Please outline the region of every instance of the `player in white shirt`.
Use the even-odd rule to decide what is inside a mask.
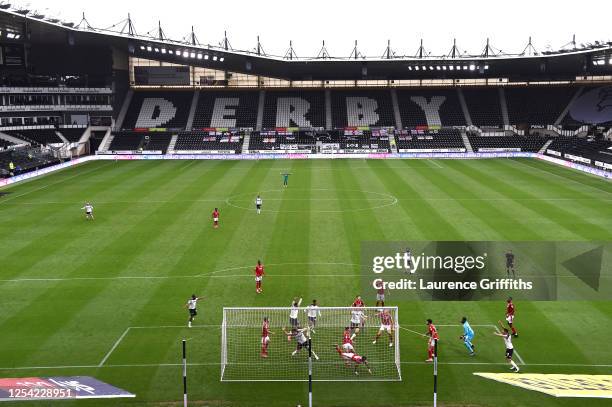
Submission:
[[[308,324],[310,328],[310,330],[314,333],[316,333],[314,329],[316,326],[317,317],[321,315],[318,304],[316,299],[312,301],[312,304],[308,305],[304,311],[307,315],[308,319]]]
[[[353,337],[358,333],[359,333],[360,328],[359,327],[364,325],[365,321],[367,317],[362,310],[358,308],[354,308],[351,312],[350,328],[353,333]]]
[[[292,353],[292,356],[294,356],[304,348],[308,348],[308,344],[310,337],[310,330],[308,327],[304,328],[297,327],[293,327],[290,332],[283,328],[283,332],[289,337],[289,342],[294,337],[297,343],[296,348]],[[317,361],[319,358],[314,351],[311,350],[312,354]]]
[[[290,326],[293,328],[297,328],[299,325],[298,317],[299,313],[299,308],[301,304],[302,300],[301,296],[300,298],[296,297],[291,304],[290,308],[291,307],[289,319]],[[289,340],[291,340],[291,337],[289,337]]]
[[[260,214],[261,212],[262,202],[263,204],[262,197],[261,199],[260,195],[257,195],[255,202],[257,214]]]
[[[505,355],[506,359],[511,366],[510,370],[517,373],[519,372],[519,368],[517,364],[513,361],[513,357],[514,347],[512,343],[512,335],[507,328],[502,327],[501,320],[499,323],[502,328],[503,332],[501,333],[497,331],[492,334],[497,336],[502,337],[505,345]]]
[[[88,202],[80,209],[85,210],[86,219],[91,220],[89,219],[94,220],[93,211],[93,205],[90,205],[92,204]]]
[[[185,308],[187,308],[189,312],[188,328],[192,328],[192,323],[195,318],[197,314],[197,303],[200,298],[193,294],[191,298],[189,299],[185,305]]]

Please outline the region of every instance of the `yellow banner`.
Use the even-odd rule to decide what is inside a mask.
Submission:
[[[612,375],[550,374],[528,374],[506,373],[473,373],[475,375],[500,382],[527,389],[537,391],[557,397],[574,397],[597,398],[612,398]]]

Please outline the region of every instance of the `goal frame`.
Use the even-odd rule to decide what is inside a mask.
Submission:
[[[309,382],[307,371],[303,378],[297,379],[290,378],[284,379],[253,379],[249,378],[241,379],[232,379],[224,378],[225,369],[228,364],[227,345],[227,315],[228,311],[255,311],[259,310],[264,311],[284,311],[289,312],[293,307],[223,307],[223,317],[221,327],[221,355],[220,382]],[[380,311],[385,309],[394,311],[394,323],[393,327],[395,332],[393,340],[394,344],[394,362],[397,373],[396,377],[392,378],[362,377],[358,380],[354,380],[346,378],[330,379],[320,379],[313,375],[312,382],[381,382],[402,381],[399,335],[400,330],[399,317],[399,308],[396,306],[386,306],[384,307],[359,307],[359,309],[366,310]],[[318,307],[318,310],[322,312],[333,310],[338,310],[351,311],[357,307],[347,307]],[[307,307],[298,307],[300,313],[307,309]]]

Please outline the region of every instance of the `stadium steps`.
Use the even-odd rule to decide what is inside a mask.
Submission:
[[[262,130],[263,126],[264,113],[265,99],[265,90],[260,90],[259,93],[257,116],[255,129],[258,131]]]
[[[126,94],[123,104],[119,113],[117,117],[116,123],[116,127],[117,129],[121,129],[126,116],[134,94],[134,92],[131,88]],[[105,144],[103,143],[102,142],[101,147]]]
[[[504,89],[501,87],[498,89],[500,102],[500,106],[503,120],[503,124],[507,126],[508,125],[510,124],[508,110],[505,93]]]
[[[174,154],[175,152],[175,146],[178,138],[178,134],[173,134],[169,143],[166,154]]]
[[[250,139],[250,133],[248,132],[247,131],[245,135],[244,135],[242,147],[242,154],[247,154],[249,153]]]
[[[8,134],[1,132],[0,133],[0,138],[13,144],[21,145],[26,144],[31,144],[30,142],[23,140]]]
[[[188,131],[191,131],[193,127],[193,123],[198,103],[200,95],[200,91],[198,90],[199,91],[195,91],[193,95],[189,113],[185,129]]]
[[[553,143],[553,139],[550,139],[546,141],[546,142],[538,152],[540,154],[544,154],[549,146]]]
[[[325,91],[325,127],[328,131],[329,130],[333,129],[332,120],[331,94],[331,90],[327,89]]]
[[[474,152],[472,146],[466,133],[464,132],[461,133],[461,134],[464,145],[466,149],[466,152],[472,153]]]
[[[114,136],[112,133],[110,128],[109,128],[106,133],[102,141],[99,146],[98,150],[96,151],[100,152],[104,151],[108,151],[108,148],[111,144],[114,138]]]
[[[584,87],[580,87],[575,93],[565,108],[560,114],[559,116],[556,120],[554,124],[556,126],[560,126],[565,117],[566,116],[575,100],[583,93],[584,89]]]
[[[58,137],[64,144],[68,144],[70,143],[66,137],[58,130],[56,130],[55,133]]]
[[[468,126],[472,126],[473,124],[469,110],[463,93],[461,88],[457,88],[457,94],[463,114],[464,114],[465,122]]]
[[[391,97],[393,108],[394,116],[397,130],[398,129],[403,129],[403,126],[399,106],[396,89],[391,89]],[[394,139],[393,137],[393,141],[394,143]]]

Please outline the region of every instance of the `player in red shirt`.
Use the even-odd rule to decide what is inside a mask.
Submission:
[[[383,307],[385,306],[385,291],[384,287],[383,282],[381,279],[378,286],[376,289],[377,294],[376,295],[376,307],[380,306]]]
[[[368,365],[366,356],[362,356],[358,355],[353,351],[345,351],[335,344],[335,349],[339,354],[342,360],[344,360],[346,366],[348,367],[350,363],[354,363],[354,371],[355,375],[359,375],[358,366],[362,364],[366,366],[370,375],[372,372]]]
[[[373,342],[373,344],[376,344],[378,339],[381,335],[383,331],[386,331],[389,337],[389,347],[393,347],[394,337],[394,333],[393,320],[389,310],[386,309],[378,314],[381,320],[381,324],[379,329]]]
[[[270,339],[269,335],[274,333],[270,331],[269,326],[269,321],[267,317],[264,317],[262,327],[261,351],[261,354],[260,354],[262,358],[267,358],[268,356],[268,345],[270,341]]]
[[[514,327],[513,324],[515,313],[515,308],[512,299],[512,297],[509,297],[507,301],[506,308],[506,318],[505,318],[511,330],[514,337],[518,337],[518,335],[517,331]]]
[[[438,332],[431,319],[427,319],[428,333],[427,331],[428,343],[428,358],[425,362],[432,362],[434,357],[435,349],[435,345],[439,338]]]
[[[342,345],[342,349],[346,352],[353,351],[354,353],[353,340],[356,334],[351,334],[351,330],[350,327],[345,327],[344,333],[343,334]]]
[[[218,228],[219,226],[219,211],[216,207],[212,213],[213,225],[214,228]]]
[[[262,293],[262,284],[263,276],[265,275],[264,271],[264,267],[259,259],[255,268],[256,293]]]
[[[365,305],[359,294],[355,299],[353,303],[352,302],[352,307],[364,307]]]

